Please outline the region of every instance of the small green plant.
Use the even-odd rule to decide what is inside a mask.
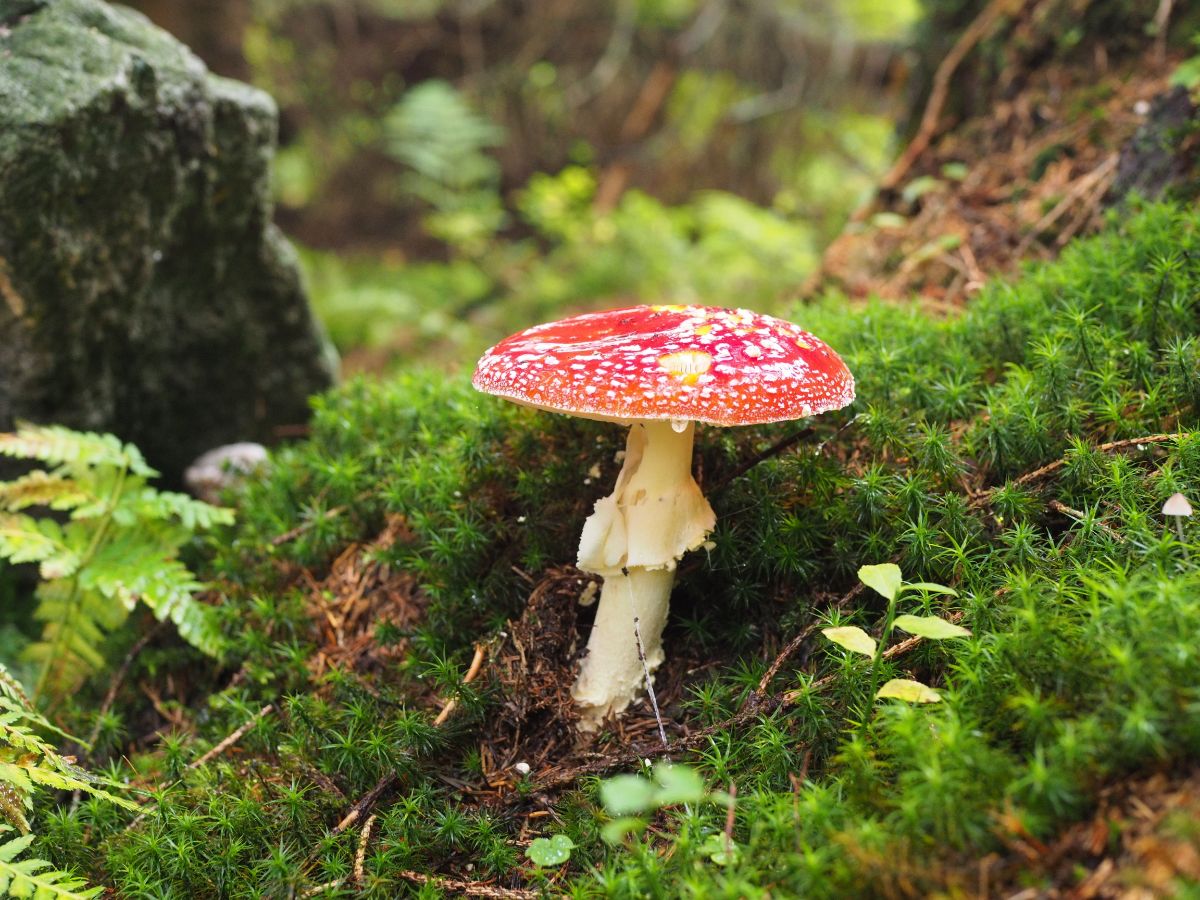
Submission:
[[[860,581],[887,599],[888,606],[879,642],[857,626],[842,626],[825,628],[822,633],[831,641],[846,649],[872,658],[872,696],[877,699],[892,698],[921,703],[940,702],[941,694],[918,681],[907,679],[892,679],[876,690],[883,652],[895,628],[931,640],[967,637],[971,634],[968,629],[936,616],[896,615],[897,600],[905,593],[919,591],[957,596],[957,592],[943,585],[928,583],[904,583],[900,567],[891,563],[861,566],[857,573]]]
[[[536,865],[540,867],[549,867],[561,865],[569,860],[571,851],[576,846],[570,837],[564,834],[558,834],[549,838],[545,837],[534,839],[526,850],[525,855]]]
[[[132,810],[137,805],[105,790],[106,784],[75,765],[72,758],[64,756],[37,734],[35,730],[61,733],[34,709],[21,687],[4,666],[0,665],[0,817],[7,821],[0,823],[0,896],[47,898],[93,897],[100,892],[99,888],[86,889],[83,881],[66,872],[55,870],[48,861],[36,858],[19,859],[35,838],[27,814],[33,807],[33,793],[38,784],[55,790],[82,791]],[[20,834],[16,837],[8,836],[14,830]]]
[[[140,599],[161,620],[173,620],[183,638],[206,653],[216,655],[221,649],[220,634],[208,608],[196,602],[192,594],[202,586],[176,555],[195,531],[233,522],[232,512],[200,502],[181,494],[154,490],[146,481],[159,474],[147,465],[137,448],[110,435],[75,432],[62,427],[21,424],[15,434],[0,434],[0,456],[39,461],[47,466],[0,484],[0,557],[16,563],[37,563],[40,572],[36,618],[44,624],[42,639],[26,649],[27,655],[42,666],[34,696],[48,689],[66,691],[84,675],[104,665],[100,651],[105,635],[121,625]],[[33,517],[24,510],[43,508],[52,514]]]
[[[708,802],[726,805],[732,804],[734,799],[722,792],[708,790],[702,777],[692,768],[663,761],[655,765],[650,778],[631,774],[619,775],[602,782],[600,788],[601,801],[606,811],[614,818],[603,827],[602,836],[609,844],[621,843],[626,836],[643,831],[649,825],[645,815],[668,807],[697,805]]]

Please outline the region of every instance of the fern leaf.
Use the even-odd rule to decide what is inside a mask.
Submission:
[[[35,470],[10,482],[0,482],[0,507],[13,513],[32,506],[45,506],[58,511],[72,509],[95,499],[90,493],[82,489],[79,483],[60,472],[48,472],[41,470]]]
[[[228,508],[214,506],[186,495],[174,492],[159,492],[147,487],[131,499],[139,518],[165,520],[171,519],[179,521],[189,533],[199,530],[207,530],[219,525],[231,525],[234,520],[234,512]]]
[[[16,433],[0,434],[0,455],[25,459],[35,459],[48,464],[78,469],[86,467],[107,465],[120,469],[128,469],[132,474],[149,477],[159,474],[147,465],[140,451],[131,444],[122,444],[116,436],[74,431],[61,426],[18,423]]]
[[[36,900],[88,900],[98,895],[102,889],[98,887],[88,888],[85,881],[70,873],[54,869],[48,861],[35,858],[17,859],[28,847],[35,836],[28,834],[0,843],[0,896],[27,897]]]
[[[5,698],[24,709],[32,709],[32,704],[20,683],[12,675],[4,665],[0,663],[0,696]]]
[[[25,835],[18,838],[6,841],[5,843],[0,844],[0,862],[10,862],[17,856],[27,848],[34,838],[34,835]]]
[[[127,556],[122,565],[105,566],[80,579],[82,584],[127,605],[140,599],[160,621],[171,619],[182,638],[208,655],[219,656],[223,650],[223,639],[213,610],[196,599],[194,595],[204,587],[178,559]]]
[[[0,514],[0,557],[5,557],[15,563],[41,562],[64,554],[67,549],[62,540],[61,530],[56,534],[57,524],[46,520],[37,520],[25,514]],[[52,527],[45,527],[46,522]]]

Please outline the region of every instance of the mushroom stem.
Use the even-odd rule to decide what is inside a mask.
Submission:
[[[639,693],[646,678],[634,631],[634,618],[638,618],[647,669],[652,672],[664,658],[661,639],[677,562],[685,552],[702,544],[715,523],[715,517],[690,472],[695,423],[687,422],[683,429],[668,421],[639,421],[631,426],[624,460],[613,494],[598,501],[582,532],[578,561],[579,569],[603,575],[605,579],[587,653],[572,693],[581,711],[581,728],[594,731],[609,714],[621,713]]]

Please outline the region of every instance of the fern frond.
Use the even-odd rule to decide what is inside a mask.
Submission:
[[[209,529],[221,525],[231,525],[234,520],[234,512],[228,508],[214,506],[186,495],[174,492],[159,492],[146,487],[132,498],[132,504],[139,517],[143,519],[165,520],[176,519],[190,532]]]
[[[6,698],[13,703],[17,704],[26,709],[32,709],[32,704],[20,683],[8,670],[4,665],[0,663],[0,697]]]
[[[102,889],[98,887],[88,888],[85,881],[70,873],[54,869],[48,861],[36,858],[18,859],[34,839],[34,835],[26,834],[0,844],[0,896],[28,898],[35,900],[88,900],[98,895]]]
[[[57,511],[72,509],[95,499],[90,493],[82,489],[79,482],[60,472],[50,472],[35,470],[10,482],[0,482],[0,507],[13,513],[32,506],[45,506]]]
[[[102,787],[100,780],[85,771],[66,762],[64,758],[55,753],[53,759],[46,757],[39,759],[23,756],[23,763],[0,762],[0,782],[6,783],[22,793],[31,793],[34,787],[39,785],[56,790],[85,792],[131,810],[139,809],[137,804],[116,795]]]
[[[25,648],[23,657],[44,666],[40,686],[50,686],[59,691],[71,690],[84,676],[103,667],[106,662],[99,648],[104,647],[109,632],[120,626],[128,616],[130,605],[115,603],[98,592],[82,588],[76,580],[42,582],[37,589],[39,604],[34,616],[44,623],[41,639]]]
[[[67,544],[67,539],[58,523],[48,519],[36,519],[24,514],[0,514],[0,556],[16,563],[36,562],[42,566],[42,577],[47,578],[63,577],[72,573],[78,565],[78,554]]]
[[[160,474],[147,465],[140,451],[131,444],[124,444],[113,435],[78,432],[57,425],[38,425],[21,422],[14,433],[0,434],[0,456],[39,460],[50,465],[70,467],[74,469],[106,465],[128,470],[135,475],[150,477]]]

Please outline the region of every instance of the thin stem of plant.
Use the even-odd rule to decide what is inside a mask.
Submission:
[[[875,697],[879,686],[878,682],[883,655],[893,629],[898,595],[889,598],[884,624],[877,642],[874,656],[872,661],[871,688],[868,698],[868,712],[863,718],[864,726],[872,720],[875,703]]]

